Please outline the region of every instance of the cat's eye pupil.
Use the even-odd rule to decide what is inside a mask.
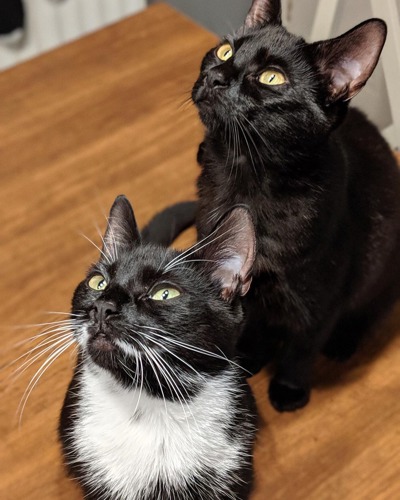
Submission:
[[[276,75],[274,74],[272,74],[269,79],[269,83],[271,83],[276,77]]]
[[[169,289],[168,291],[167,289],[163,291],[162,294],[162,298],[163,300],[167,300],[169,295]]]

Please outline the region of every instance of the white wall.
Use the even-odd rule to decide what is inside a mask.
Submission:
[[[13,65],[28,59],[104,26],[119,20],[144,8],[147,4],[147,0],[25,0],[26,20],[25,37],[17,47],[6,47],[0,44],[0,71]]]
[[[374,73],[366,86],[358,96],[353,100],[354,105],[364,110],[373,121],[383,130],[392,123],[392,116],[381,62],[379,63]],[[330,35],[331,37],[338,36],[359,23],[373,16],[370,0],[339,0],[339,4]],[[310,40],[314,17],[319,0],[284,0],[287,5],[288,9],[287,27],[293,32],[302,36]],[[397,138],[397,146],[400,146],[400,138]],[[400,0],[397,0],[397,4],[400,10]],[[380,0],[384,3],[388,0]],[[392,36],[390,32],[388,36]],[[398,63],[400,67],[400,61]]]

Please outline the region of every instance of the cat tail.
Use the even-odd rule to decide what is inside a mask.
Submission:
[[[198,201],[188,201],[186,202],[181,202],[165,208],[161,212],[157,213],[141,231],[142,241],[161,244],[167,246],[173,242],[177,236],[190,226],[194,225],[198,207]]]

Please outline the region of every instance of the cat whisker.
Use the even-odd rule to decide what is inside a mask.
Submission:
[[[219,209],[220,211],[222,207],[220,205],[209,211],[208,220],[212,224],[215,220],[216,219],[220,217]]]
[[[267,143],[265,139],[261,134],[256,128],[254,124],[242,113],[241,112],[241,116],[246,122],[252,128],[256,135],[261,141],[264,145],[265,147],[269,149],[270,147]]]
[[[45,315],[46,314],[57,315],[64,315],[75,318],[80,318],[84,317],[84,312],[78,313],[67,312],[59,311],[46,311]]]
[[[58,357],[65,352],[68,348],[74,344],[74,340],[68,340],[62,345],[56,349],[52,353],[40,367],[32,378],[27,387],[23,395],[20,403],[18,407],[17,413],[19,413],[19,425],[21,425],[23,413],[30,395],[38,383],[40,379],[45,372]]]
[[[171,392],[175,394],[182,407],[184,414],[189,426],[190,424],[185,410],[182,404],[185,404],[193,420],[197,426],[196,420],[186,400],[173,378],[174,375],[177,381],[179,376],[173,374],[173,372],[169,366],[157,351],[150,348],[146,348],[141,342],[138,342],[141,347],[147,354],[147,359],[149,356],[149,349],[154,357],[158,357],[158,366],[160,373],[164,378]],[[137,331],[133,331],[137,335],[141,335],[151,341],[176,358],[193,370],[194,368],[183,360],[177,355],[161,344],[143,332]],[[187,399],[189,395],[184,384],[180,381],[183,389],[186,393]],[[155,372],[163,397],[164,395],[157,373]],[[154,372],[155,369],[150,360],[149,360]],[[195,369],[196,375],[199,374]],[[155,361],[153,357],[153,361]],[[203,380],[205,380],[203,376]]]
[[[229,120],[229,129],[232,130],[232,160],[229,172],[228,181],[230,181],[235,166],[235,162],[237,157],[236,153],[237,145],[237,136],[236,125],[233,121]],[[229,142],[229,150],[227,156],[226,165],[228,161],[230,155],[230,151],[231,147]]]
[[[184,100],[178,107],[178,110],[187,109],[193,104],[193,103],[191,95],[191,91],[190,90],[190,95],[186,98]]]
[[[66,334],[61,337],[52,340],[51,342],[47,343],[47,348],[43,345],[37,348],[43,348],[41,351],[28,358],[9,375],[8,380],[12,380],[14,381],[17,379],[39,359],[44,355],[58,346],[67,340],[71,340],[71,336]],[[20,357],[12,363],[10,363],[10,366],[16,362],[24,357],[29,356],[33,354],[33,349],[26,354]]]
[[[53,336],[53,334],[62,334],[70,331],[74,327],[71,325],[62,325],[64,326],[59,326],[45,329],[45,330],[38,334],[29,338],[24,339],[16,343],[9,348],[9,350],[14,350],[18,348],[27,344],[32,343],[42,338],[41,342],[47,340]],[[3,366],[0,368],[8,368],[21,358],[27,355],[27,352],[25,354]],[[47,337],[43,340],[42,337]]]
[[[144,371],[142,357],[139,355],[135,355],[137,356],[135,360],[138,361],[137,365],[140,381],[139,396],[133,413],[134,415],[137,411],[139,407],[144,385]],[[142,348],[142,344],[137,338],[136,341],[141,348]]]
[[[107,254],[95,243],[88,237],[83,233],[78,233],[83,237],[95,247],[111,266],[112,262],[109,258]]]
[[[77,329],[83,322],[79,322],[76,320],[71,320],[73,321],[63,323],[56,326],[59,323],[57,322],[52,323],[53,326],[49,326],[49,327],[43,330],[38,334],[28,338],[22,340],[14,344],[14,348],[19,347],[28,343],[34,342],[35,341],[42,337],[48,336],[51,334],[61,332],[65,332]],[[32,325],[35,326],[41,326],[39,325]],[[26,326],[22,327],[26,329]]]
[[[237,141],[237,134],[236,125],[234,120],[229,119],[227,123],[228,129],[228,147],[225,164],[225,169],[227,166],[231,157],[231,163],[229,171],[228,182],[231,177],[235,167],[235,163],[237,158],[237,152],[238,148]],[[232,151],[232,156],[231,154]]]
[[[213,263],[217,262],[216,260],[206,259],[190,259],[186,260],[185,258],[184,263],[185,264],[192,262],[208,262]],[[185,267],[181,266],[179,266],[179,262],[176,264],[171,268],[169,269],[185,269]],[[189,269],[189,267],[186,268]]]
[[[194,244],[169,261],[169,262],[164,270],[165,271],[167,271],[168,266],[169,266],[178,260],[184,260],[189,252],[192,252],[197,251],[204,247],[207,244],[211,243],[216,240],[215,239],[203,245],[203,243],[207,242],[217,231],[218,230],[214,230],[208,235],[204,238]]]
[[[132,377],[133,384],[137,387],[139,379],[138,370],[137,368],[134,372],[130,369],[124,364],[125,368],[129,371],[129,373],[133,374],[133,379]],[[136,350],[135,350],[134,354],[135,358],[135,363],[136,369],[138,366],[138,356],[139,356]]]
[[[172,261],[164,268],[164,273],[169,271],[175,267],[182,262],[186,262],[187,257],[199,251],[207,246],[224,237],[229,234],[229,230],[219,234],[211,240],[207,241],[210,237],[214,235],[221,228],[217,228],[209,235],[188,249],[187,251],[194,249],[186,255],[181,254],[179,258],[175,261],[173,265],[171,265]],[[227,240],[230,238],[228,236]],[[202,246],[197,246],[200,244]],[[201,243],[206,242],[203,244]]]
[[[162,384],[158,375],[158,373],[157,368],[158,364],[154,358],[153,354],[151,349],[142,344],[142,348],[146,354],[146,358],[147,360],[150,364],[152,368],[154,374],[157,380],[161,393],[165,409],[166,419],[167,422],[168,420],[168,413],[167,404]]]
[[[257,180],[259,180],[259,176],[254,160],[253,155],[251,151],[250,145],[247,138],[246,131],[246,130],[239,120],[237,120],[236,119],[239,130],[242,132],[242,136],[246,143],[247,147],[250,157],[250,162],[252,166],[253,171]]]
[[[157,268],[157,274],[161,270],[167,257],[169,252],[166,249],[163,256],[163,257],[158,267]]]
[[[122,232],[125,232],[125,229],[121,227],[119,223],[118,222],[114,220],[113,223],[110,222],[112,217],[106,217],[107,222],[107,226],[110,232],[112,248],[109,248],[109,252],[112,256],[113,258],[113,262],[117,261],[118,259],[118,240],[115,235],[114,228],[114,227],[118,227]]]
[[[167,348],[162,344],[158,342],[150,335],[146,334],[143,332],[134,332],[141,334],[146,338],[163,349],[164,350],[177,359],[185,365],[191,370],[204,382],[206,381],[205,377],[199,372],[189,363],[184,360],[179,356],[175,353]],[[155,334],[153,331],[152,334],[154,334],[159,337],[164,339],[165,340],[169,340],[164,338],[162,335]]]
[[[234,170],[234,180],[235,184],[237,182],[238,166],[238,160],[241,155],[241,151],[240,136],[238,126],[236,121],[235,123],[235,130],[236,142],[235,159],[233,164]]]
[[[105,241],[105,240],[99,227],[96,224],[96,228],[97,232],[101,239],[103,246],[104,251],[109,257],[109,261],[110,259],[112,263],[114,258],[112,253],[109,248],[109,247]]]
[[[183,261],[192,254],[197,252],[219,239],[224,237],[225,235],[229,233],[229,230],[225,231],[214,238],[209,240],[220,228],[218,228],[207,236],[181,254],[177,257],[171,260],[168,264],[164,269],[164,273],[169,271],[175,267],[179,263]]]
[[[75,319],[71,318],[69,319],[59,320],[55,321],[39,323],[28,324],[22,325],[17,325],[13,327],[16,329],[29,329],[46,326],[51,327],[55,325],[67,325],[75,321]]]
[[[226,139],[226,130],[228,133],[228,144],[227,155],[225,164],[225,168],[227,168],[228,162],[229,162],[231,146],[231,140],[232,136],[231,129],[231,120],[229,119],[225,126],[225,141]]]
[[[251,131],[249,130],[243,125],[243,129],[244,133],[246,133],[249,139],[252,143],[254,147],[254,151],[256,151],[261,165],[263,166],[265,162],[265,160],[261,154],[260,149],[255,142],[252,135]],[[260,138],[263,143],[266,147],[268,147],[264,139],[251,121],[249,121],[247,117],[242,113],[241,114],[241,118],[245,120],[248,125],[252,128],[258,138]],[[259,175],[261,174],[257,173],[257,178],[259,182],[261,180]]]
[[[64,330],[52,334],[44,339],[43,339],[36,345],[30,349],[8,364],[7,367],[9,367],[13,365],[23,358],[25,358],[44,346],[51,344],[56,340],[62,337],[71,337],[71,334],[69,330],[64,332]]]
[[[158,358],[160,365],[160,370],[166,381],[171,392],[177,396],[178,401],[182,403],[182,401],[186,402],[181,391],[179,389],[176,383],[173,379],[173,375],[177,379],[179,378],[170,367],[168,363],[164,360],[160,353],[157,352],[157,350],[152,350],[154,356]],[[182,387],[185,391],[188,396],[188,394],[183,383]]]
[[[184,397],[177,384],[173,379],[174,375],[178,380],[178,377],[171,368],[157,351],[153,351],[154,355],[159,358],[161,372],[171,392],[171,394],[175,394],[181,406],[187,423],[190,429],[190,423],[185,407],[189,412],[192,419],[195,423],[196,427],[198,431],[200,430],[196,419],[187,401]],[[184,385],[182,385],[183,390],[185,390],[187,397],[190,397]],[[189,432],[190,439],[192,440],[191,432]]]
[[[132,381],[134,386],[136,386],[137,376],[137,374],[131,370],[124,364],[120,358],[117,358],[117,362],[121,365],[123,370],[126,374]],[[131,375],[133,374],[134,376]]]
[[[157,327],[155,327],[144,325],[135,325],[137,329],[138,328],[143,328],[147,330],[155,331],[169,336],[173,338],[178,338],[178,335],[173,333],[174,332],[168,332]],[[159,336],[163,338],[162,335],[159,335]],[[144,334],[146,333],[142,332],[140,332]]]
[[[172,339],[169,333],[158,328],[152,327],[146,327],[142,326],[142,328],[147,328],[161,332],[163,335],[157,333],[153,331],[152,333],[166,341],[179,346],[180,347],[185,348],[194,352],[225,361],[231,365],[251,375],[251,372],[247,370],[234,361],[227,358],[221,349],[216,346],[220,351],[221,355],[212,352],[199,347],[194,346],[181,341],[176,339],[177,338]]]

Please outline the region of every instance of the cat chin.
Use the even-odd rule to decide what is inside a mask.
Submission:
[[[97,335],[91,342],[91,348],[101,352],[112,352],[116,350],[116,345],[105,336],[103,335]]]
[[[203,104],[197,106],[200,119],[207,129],[211,131],[216,131],[221,130],[221,126],[225,131],[225,124],[228,120],[224,121],[221,117],[219,113],[217,113],[215,107],[210,104],[206,103],[201,103]]]
[[[86,351],[91,360],[98,366],[107,370],[115,371],[115,360],[118,355],[118,348],[114,343],[107,339],[103,336],[98,336],[93,339],[89,339],[88,343],[86,347]]]

